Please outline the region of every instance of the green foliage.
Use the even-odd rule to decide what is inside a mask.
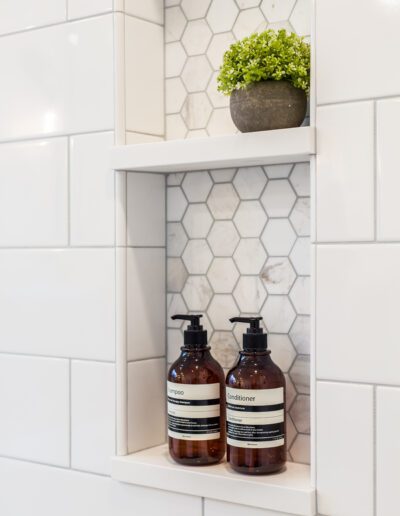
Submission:
[[[267,80],[286,80],[295,87],[308,92],[310,83],[310,45],[294,33],[288,33],[283,29],[278,31],[267,30],[259,34],[255,33],[231,45],[224,55],[222,64],[218,78],[218,90],[229,96],[236,89],[241,89],[252,83]]]

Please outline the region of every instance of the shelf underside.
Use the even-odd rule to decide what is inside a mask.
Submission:
[[[226,462],[213,466],[198,467],[177,465],[169,456],[167,445],[162,445],[122,457],[115,457],[112,461],[112,477],[119,481],[149,487],[219,500],[287,513],[305,516],[313,516],[315,512],[315,493],[310,481],[310,471],[309,466],[292,463],[288,463],[285,472],[264,476],[248,476],[239,474],[231,470]]]
[[[224,136],[170,141],[131,145],[117,146],[111,150],[111,168],[118,170],[166,173],[185,171],[274,164],[302,162],[308,161],[315,152],[315,131],[313,127],[301,127],[287,129],[249,133],[242,133]]]

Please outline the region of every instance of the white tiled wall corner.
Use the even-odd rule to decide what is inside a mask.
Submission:
[[[377,516],[396,516],[400,502],[398,465],[400,461],[400,447],[398,437],[400,433],[400,388],[378,387],[376,395],[377,426],[376,431],[377,449],[376,454],[377,462],[376,466],[377,470],[376,474],[377,480],[376,493],[377,491]]]
[[[70,138],[70,240],[72,245],[88,246],[113,245],[115,241],[115,211],[114,172],[109,168],[108,163],[109,150],[113,144],[113,132],[74,136]]]
[[[372,240],[374,236],[374,129],[373,101],[321,107],[317,109],[317,132],[318,138],[316,199],[317,241],[360,241]]]
[[[316,0],[316,40],[317,104],[400,94],[400,68],[393,65],[397,58],[397,52],[400,42],[400,33],[398,29],[400,21],[400,5],[397,1],[365,0],[337,0],[331,3],[324,0]],[[340,37],[338,30],[340,26]]]
[[[128,449],[129,453],[161,444],[166,440],[165,430],[166,426],[165,403],[166,362],[164,358],[136,361],[128,363]],[[146,424],[142,424],[145,420]]]
[[[165,248],[128,248],[127,253],[127,294],[128,326],[128,360],[134,360],[164,356],[166,352],[165,345],[166,322],[165,317]]]
[[[113,11],[113,0],[67,0],[67,9],[68,19],[73,19],[91,16],[109,12]]]
[[[71,365],[71,468],[103,474],[110,474],[110,459],[115,453],[115,364],[72,360]]]
[[[67,138],[55,138],[53,139],[4,144],[0,144],[0,246],[13,247],[21,246],[25,247],[44,246],[66,246],[68,242],[68,161]]]
[[[166,194],[165,187],[165,176],[160,174],[137,173],[127,175],[127,193],[128,245],[133,246],[165,246],[165,198]]]
[[[286,513],[266,510],[235,504],[218,501],[217,500],[205,499],[204,502],[204,516],[296,516]]]
[[[114,253],[113,249],[75,249],[31,250],[0,250],[0,311],[2,315],[2,323],[0,327],[0,349],[7,352],[106,360],[113,360],[115,353],[115,288]]]
[[[0,411],[2,415],[2,421],[0,427],[0,455],[13,457],[65,467],[69,466],[69,366],[68,360],[8,355],[0,355]],[[20,320],[18,324],[26,324],[26,321]]]
[[[162,136],[164,132],[164,63],[163,27],[152,23],[128,16],[125,16],[125,84],[126,106],[126,129],[130,131],[147,133]],[[142,52],[145,47],[146,51]]]
[[[400,359],[400,348],[398,344],[398,286],[400,282],[400,273],[398,265],[400,260],[400,245],[393,244],[381,245],[369,244],[365,245],[346,245],[318,246],[317,255],[317,293],[316,330],[317,354],[317,378],[392,384],[399,384],[398,364]]]
[[[141,0],[125,0],[125,12],[133,16],[155,23],[162,25],[164,20],[164,0],[147,0],[144,2]]]
[[[5,459],[0,459],[0,476],[2,480],[2,495],[0,499],[0,513],[5,516],[20,516],[25,515],[56,516],[131,516],[136,513],[145,516],[154,516],[158,514],[174,514],[174,516],[202,516],[202,511],[200,498],[120,483],[106,477],[57,468],[50,468],[38,465]]]
[[[16,3],[15,0],[3,0],[0,4],[0,35],[34,28],[49,24],[63,22],[66,18],[66,4],[65,0],[20,0]]]
[[[400,206],[398,194],[400,187],[400,177],[398,169],[398,147],[399,143],[398,132],[398,122],[400,115],[400,97],[398,98],[385,100],[377,102],[377,218],[377,236],[379,240],[400,240]]]
[[[344,384],[325,382],[317,382],[317,433],[316,437],[318,445],[316,470],[317,480],[318,509],[321,514],[340,516],[370,516],[374,515],[373,497],[373,387],[364,385]],[[342,361],[348,360],[346,356],[342,354]]]
[[[0,103],[0,140],[54,134],[67,134],[112,129],[114,121],[113,112],[113,35],[112,14],[23,33],[0,39],[0,60],[2,64],[2,80],[0,84],[0,98],[13,100]]]

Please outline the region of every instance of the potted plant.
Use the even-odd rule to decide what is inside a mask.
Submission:
[[[238,129],[242,132],[249,132],[300,126],[305,117],[307,108],[307,95],[309,91],[310,79],[310,45],[301,37],[293,33],[289,33],[283,29],[278,31],[270,30],[253,34],[231,45],[224,55],[218,79],[218,90],[225,94],[230,96],[230,110],[233,121]]]

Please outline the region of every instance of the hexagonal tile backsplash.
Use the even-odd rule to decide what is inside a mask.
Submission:
[[[269,334],[269,345],[273,358],[285,374],[287,382],[287,432],[291,459],[298,462],[309,462],[309,349],[310,317],[309,294],[310,254],[309,165],[304,163],[295,164],[170,174],[168,178],[167,240],[168,270],[168,316],[179,311],[204,313],[203,323],[208,330],[213,354],[226,370],[233,365],[242,342],[243,325],[232,326],[227,318],[240,314],[261,314]],[[168,319],[168,362],[176,358],[183,339],[183,324]],[[203,2],[195,8],[202,11],[207,2]],[[182,4],[191,12],[190,2]],[[265,8],[270,7],[274,2],[265,2]],[[243,1],[238,4],[252,3]]]
[[[229,98],[218,92],[216,79],[223,55],[232,43],[252,33],[271,28],[277,29],[282,28],[308,37],[310,33],[310,21],[311,0],[167,0],[165,12],[166,72],[166,139],[175,139],[208,136],[233,133],[237,131],[231,120],[229,108]],[[236,182],[244,184],[239,176]],[[255,180],[252,187],[258,188]],[[298,171],[299,178],[303,172]],[[241,188],[246,189],[245,183]]]

